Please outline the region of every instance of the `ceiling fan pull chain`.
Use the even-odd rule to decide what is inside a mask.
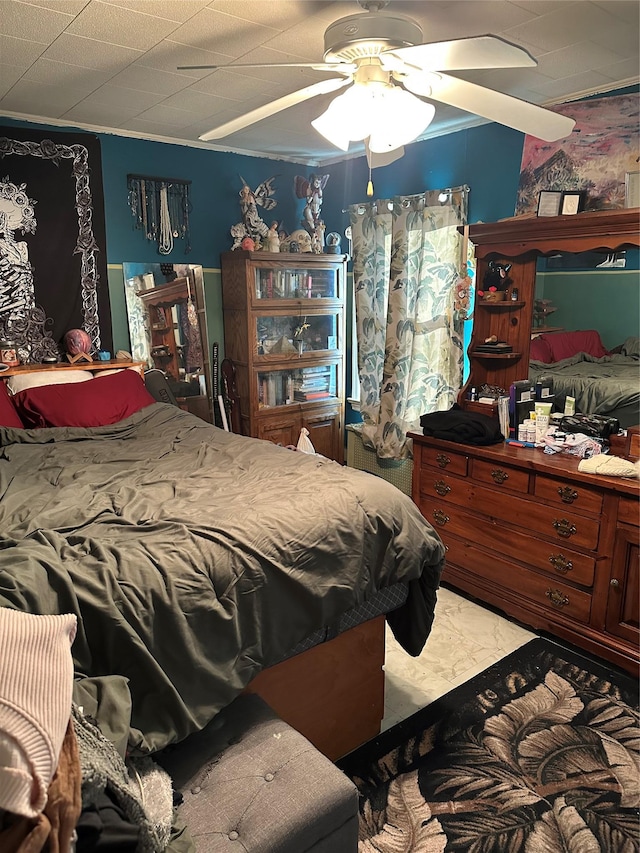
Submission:
[[[369,165],[369,179],[367,185],[366,193],[368,197],[372,197],[374,193],[374,189],[372,181],[372,172],[371,165]]]

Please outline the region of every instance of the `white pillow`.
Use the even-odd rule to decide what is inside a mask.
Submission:
[[[94,378],[102,377],[118,373],[125,369],[132,370],[139,374],[140,372],[138,367],[132,366],[127,367],[107,369],[103,370],[97,370],[93,375]]]
[[[90,380],[94,377],[91,372],[87,370],[81,370],[71,369],[67,370],[52,368],[51,370],[37,371],[22,374],[18,374],[8,377],[6,381],[9,394],[14,395],[26,389],[56,384],[83,382]]]

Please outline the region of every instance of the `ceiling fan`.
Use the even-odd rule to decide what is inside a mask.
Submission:
[[[277,67],[306,67],[339,75],[293,92],[210,130],[199,137],[203,141],[222,139],[272,115],[317,96],[346,89],[312,125],[333,144],[346,151],[351,141],[364,140],[370,165],[385,165],[403,154],[402,146],[418,137],[432,120],[436,108],[429,101],[439,101],[544,140],[553,141],[567,136],[575,124],[574,120],[536,105],[444,73],[457,70],[533,67],[538,63],[526,50],[497,36],[487,35],[424,44],[422,30],[416,22],[406,17],[380,12],[389,3],[382,0],[358,0],[367,13],[340,18],[325,30],[323,63],[295,63],[180,66],[179,69],[201,69]]]

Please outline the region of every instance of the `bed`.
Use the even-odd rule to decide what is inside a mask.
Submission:
[[[83,380],[22,388],[11,396],[0,381],[0,530],[0,605],[36,613],[76,613],[80,626],[72,649],[76,676],[97,679],[114,676],[127,679],[131,702],[129,747],[155,753],[201,729],[238,695],[275,670],[295,663],[294,678],[304,686],[304,656],[315,654],[313,668],[323,669],[317,650],[339,642],[331,658],[334,678],[356,681],[358,643],[350,647],[349,636],[381,620],[378,598],[386,593],[396,594],[394,609],[385,616],[396,637],[410,654],[419,654],[430,632],[444,555],[442,542],[408,497],[385,481],[326,459],[225,432],[172,405],[153,400],[135,369]],[[342,743],[337,752],[349,751],[356,743]]]
[[[566,396],[573,396],[576,401],[576,411],[586,414],[596,413],[617,418],[622,429],[640,424],[640,338],[630,335],[621,346],[610,352],[606,350],[596,330],[569,332],[558,332],[539,335],[531,341],[529,377],[533,383],[542,376],[552,376],[556,409],[563,410]]]

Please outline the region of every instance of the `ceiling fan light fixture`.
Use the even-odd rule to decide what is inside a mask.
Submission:
[[[414,141],[429,125],[435,116],[435,107],[415,97],[401,88],[392,86],[385,96],[376,114],[369,141],[370,150],[375,153],[386,153]]]
[[[320,134],[332,144],[343,151],[347,151],[349,147],[350,139],[344,127],[336,116],[337,110],[331,113],[331,105],[325,112],[311,122],[311,124]]]
[[[371,125],[375,114],[375,106],[376,88],[382,84],[376,83],[355,83],[343,94],[334,99],[323,114],[311,122],[312,126],[330,142],[345,151],[348,150],[349,141],[357,141],[369,137]]]
[[[311,123],[316,130],[334,145],[344,151],[348,150],[349,142],[369,138],[369,149],[376,153],[387,153],[416,139],[429,125],[435,114],[435,107],[419,99],[395,85],[378,81],[356,82],[345,93],[334,99],[325,112]]]

